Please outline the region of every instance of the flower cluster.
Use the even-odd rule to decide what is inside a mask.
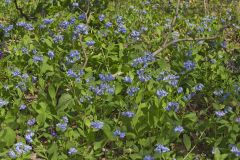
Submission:
[[[62,116],[61,122],[57,124],[56,125],[57,129],[58,128],[63,132],[67,130],[68,124],[68,119],[65,115],[63,118]]]
[[[124,133],[126,132],[122,132],[119,130],[115,130],[114,132],[114,136],[119,136],[119,138],[124,138],[126,134]]]
[[[9,157],[14,158],[20,157],[25,154],[29,153],[32,149],[32,147],[28,145],[21,143],[23,142],[19,142],[15,144],[13,149],[11,149],[8,153]]]

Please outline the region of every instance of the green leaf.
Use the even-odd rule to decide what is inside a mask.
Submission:
[[[58,112],[62,112],[67,108],[72,108],[75,104],[73,97],[69,94],[65,93],[60,97],[57,107],[57,112],[60,113]]]
[[[183,136],[183,142],[187,150],[190,150],[191,146],[191,141],[189,136],[185,134]]]
[[[7,146],[12,146],[14,143],[16,139],[16,134],[13,129],[12,129],[8,127],[4,128],[0,133],[0,140],[1,144],[5,144]]]

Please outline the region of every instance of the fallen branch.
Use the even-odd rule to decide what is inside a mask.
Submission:
[[[210,37],[196,38],[187,38],[174,40],[164,45],[154,52],[153,51],[153,56],[155,56],[161,52],[165,49],[169,47],[171,45],[179,42],[188,41],[194,41],[209,40],[213,40],[219,37],[220,36],[213,36],[215,37]]]
[[[27,21],[28,19],[28,21],[32,19],[36,19],[36,17],[33,17],[29,16],[23,12],[22,8],[19,7],[17,1],[17,0],[12,1],[14,2],[15,6],[16,9],[20,12],[21,16],[23,16]]]

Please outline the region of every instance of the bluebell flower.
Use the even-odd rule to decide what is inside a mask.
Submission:
[[[174,131],[180,133],[182,133],[184,130],[182,126],[178,126],[174,128]]]
[[[123,76],[123,81],[126,83],[132,83],[133,79],[131,77],[127,76],[125,76],[124,78]]]
[[[147,27],[141,27],[141,32],[145,32],[149,29]]]
[[[48,51],[48,53],[47,53],[50,59],[53,59],[55,55],[53,51]]]
[[[18,70],[16,70],[12,72],[12,76],[14,77],[22,75],[20,74],[22,73]]]
[[[127,94],[130,96],[132,96],[141,89],[137,88],[139,87],[131,87],[127,89]]]
[[[112,74],[99,74],[99,79],[100,77],[101,81],[105,82],[109,82],[114,80],[115,79]]]
[[[91,40],[89,41],[88,41],[85,43],[89,46],[93,46],[95,43],[95,41]]]
[[[36,123],[36,119],[34,118],[31,119],[27,121],[27,125],[32,126]]]
[[[123,17],[121,16],[117,16],[116,19],[116,21],[118,25],[122,25],[123,23]]]
[[[98,17],[100,22],[101,22],[105,19],[105,15],[101,14],[102,15],[98,15],[100,16]]]
[[[13,25],[10,25],[4,28],[4,32],[7,33],[13,29]]]
[[[224,93],[223,89],[219,89],[217,90],[216,90],[212,93],[216,96],[220,96],[223,95],[223,91]]]
[[[53,38],[54,43],[58,43],[63,41],[64,40],[64,36],[62,35],[55,35]]]
[[[42,24],[41,25],[40,23],[39,28],[42,29],[46,28],[46,25]]]
[[[8,105],[9,102],[0,98],[0,108],[6,105]]]
[[[79,19],[81,20],[85,20],[86,18],[86,14],[84,12],[83,14],[79,15]]]
[[[76,50],[72,50],[69,55],[66,56],[66,61],[69,63],[74,63],[79,60],[80,60],[80,53]]]
[[[67,74],[68,76],[73,78],[77,78],[79,76],[71,69],[70,68],[67,72]]]
[[[179,103],[175,102],[168,102],[167,107],[165,108],[167,111],[174,110],[176,113],[178,111],[179,107]]]
[[[160,153],[160,154],[163,153],[168,152],[171,150],[169,148],[164,146],[161,144],[157,144],[157,145],[154,151]]]
[[[27,153],[31,151],[32,149],[32,147],[28,145],[21,143],[23,142],[19,142],[14,145],[15,148],[14,149],[18,156],[19,157],[22,155]]]
[[[77,18],[72,17],[69,21],[69,25],[70,23],[71,25],[75,23],[76,19]]]
[[[28,54],[28,49],[26,47],[22,47],[21,49],[23,54]]]
[[[75,3],[72,4],[73,7],[79,7],[79,4],[75,2]]]
[[[13,159],[17,158],[17,156],[15,152],[11,149],[10,151],[9,149],[8,156]]]
[[[59,26],[60,28],[67,29],[69,25],[69,22],[68,21],[64,21],[60,23]]]
[[[45,25],[51,24],[53,21],[53,19],[44,19],[43,22]]]
[[[133,39],[138,40],[139,40],[140,32],[135,30],[133,30],[130,35]]]
[[[30,76],[26,73],[24,73],[24,75],[23,73],[21,77],[24,79],[30,78],[28,77]]]
[[[73,155],[77,153],[78,152],[76,148],[70,148],[68,152],[69,155]]]
[[[22,105],[21,104],[19,108],[20,110],[24,110],[28,107],[24,104],[23,104]]]
[[[184,68],[189,71],[194,69],[195,67],[195,63],[189,60],[185,62],[184,63]]]
[[[33,55],[33,61],[36,62],[42,62],[43,60],[43,56],[41,55],[37,56],[36,54],[34,57]]]
[[[145,64],[143,65],[150,63],[150,62],[154,62],[155,61],[155,57],[153,56],[154,55],[148,52],[147,51],[143,57],[139,57],[133,60],[132,65],[134,67],[135,67],[140,64]]]
[[[130,111],[125,111],[127,112],[122,112],[122,115],[126,117],[131,118],[135,115],[134,113]]]
[[[178,93],[182,93],[183,92],[183,88],[181,87],[180,86],[177,90]]]
[[[83,34],[87,35],[88,33],[88,27],[84,24],[80,24],[76,26],[75,29],[74,33],[77,34]]]
[[[26,133],[25,138],[28,143],[32,143],[33,141],[32,137],[35,135],[34,132],[30,131],[32,130],[27,130],[27,135]]]
[[[168,94],[165,90],[159,89],[161,90],[157,90],[156,93],[159,98],[161,98],[167,96]]]
[[[62,116],[61,122],[56,124],[56,128],[57,127],[63,132],[67,130],[68,124],[68,119],[65,115],[63,118]]]
[[[3,53],[4,52],[0,51],[0,59],[3,58]]]
[[[154,158],[152,156],[148,155],[146,155],[143,160],[154,160]]]
[[[106,28],[108,28],[112,27],[112,23],[111,22],[107,22],[105,25]]]
[[[104,123],[100,121],[93,121],[95,122],[91,122],[91,127],[95,128],[96,129],[102,129],[104,125]]]
[[[204,87],[205,86],[201,83],[198,84],[193,88],[197,91],[201,91]]]
[[[12,1],[10,0],[5,0],[5,2],[8,6]]]
[[[235,120],[235,122],[240,123],[240,117],[237,117]]]
[[[233,153],[238,157],[240,156],[240,151],[236,146],[232,146],[231,151]]]
[[[24,27],[26,30],[30,31],[34,30],[34,26],[33,28],[32,24],[27,23]]]
[[[125,137],[125,133],[120,131],[121,130],[115,130],[114,132],[114,136],[119,136],[119,138],[124,138]]]
[[[215,115],[220,118],[221,117],[225,116],[227,112],[223,111],[215,111]]]
[[[120,33],[121,33],[125,34],[127,31],[127,29],[122,25],[119,26],[117,31]]]

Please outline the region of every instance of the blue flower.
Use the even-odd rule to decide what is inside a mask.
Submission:
[[[80,53],[76,50],[72,50],[69,55],[66,56],[66,61],[69,63],[74,63],[79,60],[80,60]]]
[[[22,73],[18,70],[16,70],[12,72],[12,75],[15,77],[20,75]]]
[[[130,96],[132,96],[141,89],[137,88],[139,87],[132,87],[127,89],[127,94]]]
[[[42,62],[43,60],[43,56],[42,55],[38,56],[36,55],[37,56],[33,56],[33,61],[36,62]]]
[[[4,100],[0,98],[0,107],[2,107],[8,104],[9,102]]]
[[[125,137],[125,133],[120,131],[121,130],[115,130],[114,132],[114,136],[119,136],[119,138],[124,138]]]
[[[63,35],[55,35],[53,38],[54,43],[62,42],[64,39]]]
[[[100,16],[98,17],[100,22],[101,22],[105,19],[105,15],[101,14],[102,15],[98,15]]]
[[[77,78],[79,76],[71,69],[70,68],[67,72],[67,74],[68,76],[73,78]]]
[[[174,128],[174,131],[180,133],[182,133],[184,130],[182,126],[178,126]]]
[[[215,115],[220,118],[221,117],[225,116],[227,112],[223,111],[215,111]]]
[[[74,33],[77,34],[83,34],[87,35],[88,33],[88,27],[84,24],[80,24],[76,26],[75,29]]]
[[[121,24],[118,28],[118,32],[125,34],[127,31],[127,29],[122,25]]]
[[[79,19],[81,20],[85,20],[86,18],[86,14],[84,12],[83,14],[79,15]]]
[[[154,160],[154,158],[152,156],[148,155],[146,155],[143,160]]]
[[[135,30],[133,30],[130,35],[133,39],[138,40],[139,40],[140,32],[139,32]]]
[[[128,117],[128,118],[132,118],[135,114],[133,112],[127,111],[126,112],[122,112],[122,115]]]
[[[31,151],[32,149],[32,147],[28,145],[23,144],[22,142],[19,142],[14,145],[14,150],[17,155],[17,157],[21,157],[21,155],[25,154]]]
[[[163,153],[168,152],[171,150],[169,148],[164,146],[161,144],[157,144],[157,145],[154,151],[160,153],[160,154]]]
[[[159,98],[161,98],[167,96],[168,94],[165,90],[159,89],[161,90],[157,90],[156,93]]]
[[[17,156],[15,152],[11,149],[12,150],[9,150],[8,154],[10,158],[14,159],[18,157]]]
[[[233,153],[238,157],[240,156],[240,151],[236,146],[232,146],[231,151]]]
[[[32,143],[33,142],[32,137],[34,136],[34,132],[30,131],[32,130],[27,130],[27,135],[26,133],[25,138],[28,143]]]
[[[48,51],[48,53],[47,53],[50,59],[53,59],[55,55],[53,51]]]
[[[185,62],[184,63],[184,68],[189,71],[194,69],[195,67],[195,63],[189,60]]]
[[[53,21],[53,19],[44,19],[43,22],[45,25],[51,24]]]
[[[198,84],[193,88],[197,91],[201,91],[204,87],[204,85],[200,83]]]
[[[27,125],[32,126],[36,123],[36,119],[34,118],[31,119],[27,121]]]
[[[183,92],[183,88],[181,87],[179,87],[177,91],[178,93],[182,93]]]
[[[78,152],[76,148],[70,148],[68,152],[69,155],[73,155],[77,153]]]
[[[23,104],[22,105],[21,104],[19,108],[20,110],[24,110],[28,107],[24,104]]]
[[[104,123],[100,121],[94,121],[96,122],[91,122],[91,127],[95,128],[96,129],[102,129],[104,125]]]
[[[64,21],[60,23],[59,27],[64,28],[62,29],[67,29],[69,25],[69,22],[68,21]]]
[[[113,81],[115,79],[112,74],[99,74],[99,77],[102,81],[107,82]]]
[[[80,5],[77,3],[73,3],[72,6],[74,7],[78,7]]]
[[[62,116],[61,122],[57,124],[56,123],[56,127],[57,127],[63,132],[67,130],[68,124],[68,119],[65,115],[63,118]]]
[[[127,76],[126,75],[123,79],[125,83],[132,83],[132,81],[133,81],[131,77]]]
[[[89,41],[88,41],[85,43],[89,46],[93,46],[95,43],[95,41],[91,40]]]
[[[176,113],[178,111],[179,103],[175,102],[168,102],[167,107],[165,108],[167,111],[174,110]]]
[[[111,22],[107,22],[105,25],[106,28],[108,28],[112,27],[112,23]]]

